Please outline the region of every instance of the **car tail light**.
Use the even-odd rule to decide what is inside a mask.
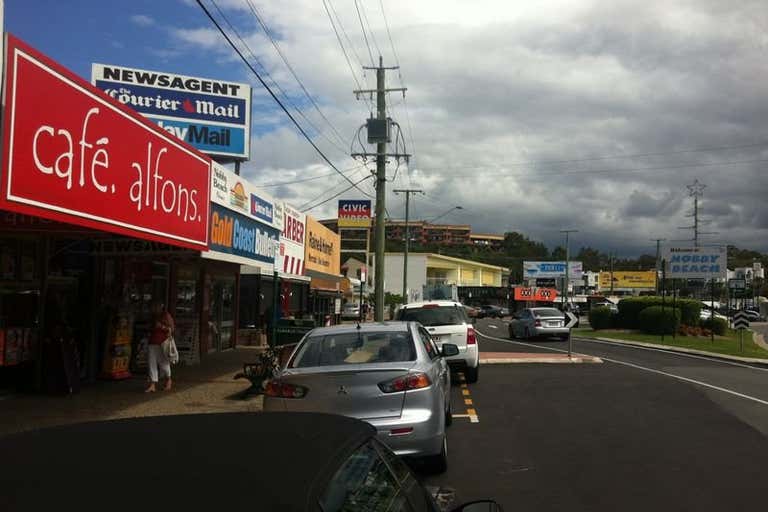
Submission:
[[[302,398],[306,396],[308,389],[305,387],[281,382],[278,380],[269,380],[265,387],[265,395],[267,396],[285,398]]]
[[[475,345],[477,342],[477,338],[476,333],[473,327],[469,326],[467,330],[467,345]]]
[[[429,378],[426,374],[419,372],[400,377],[387,381],[379,383],[378,386],[383,393],[390,393],[425,388],[431,385],[431,382]]]
[[[404,435],[409,434],[414,431],[412,427],[404,427],[400,428],[390,429],[390,436]]]
[[[534,323],[534,324],[536,327],[540,327],[542,326],[541,321],[542,320],[536,319]]]

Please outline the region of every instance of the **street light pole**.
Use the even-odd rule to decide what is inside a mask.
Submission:
[[[405,240],[403,260],[403,275],[402,296],[405,305],[409,302],[407,282],[408,259],[410,235],[409,230],[409,202],[410,194],[415,193],[423,193],[423,191],[419,189],[394,189],[393,192],[397,194],[401,193],[401,192],[406,194],[405,223]]]
[[[571,302],[568,286],[569,288],[569,269],[570,265],[569,246],[569,237],[570,233],[578,232],[579,230],[571,229],[569,230],[560,230],[560,232],[565,234],[565,250],[566,256],[565,279],[565,286],[564,288],[566,301],[569,303]]]
[[[430,220],[426,220],[425,222],[433,222],[440,218],[444,217],[450,213],[455,210],[463,210],[463,206],[454,206],[445,212],[435,217]]]

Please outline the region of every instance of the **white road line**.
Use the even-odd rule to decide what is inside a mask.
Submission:
[[[667,376],[679,380],[722,392],[728,394],[759,403],[763,405],[768,405],[767,401],[731,390],[701,381],[666,372],[619,360],[598,356],[605,361],[627,366],[657,374]],[[478,332],[483,337],[497,341],[517,344],[545,349],[560,352],[567,353],[567,350],[558,349],[550,347],[544,347],[527,343],[492,337]]]
[[[619,343],[615,343],[587,338],[577,337],[575,339],[579,341],[593,343],[603,344],[615,347],[624,348],[653,351],[678,356],[698,359],[745,368],[758,371],[768,372],[768,368],[757,367],[742,363],[724,360],[680,352],[670,351],[649,347],[645,347],[634,345],[628,345]]]

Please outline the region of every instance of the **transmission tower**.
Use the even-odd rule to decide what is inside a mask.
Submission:
[[[716,232],[704,232],[700,231],[700,225],[708,222],[700,219],[700,213],[699,204],[700,200],[703,196],[703,191],[707,187],[696,178],[693,183],[685,187],[688,189],[689,195],[693,200],[693,211],[685,217],[692,217],[694,221],[693,225],[678,227],[678,229],[689,230],[693,230],[693,238],[688,241],[693,241],[694,247],[699,247],[699,241],[700,235],[710,235],[719,234]]]

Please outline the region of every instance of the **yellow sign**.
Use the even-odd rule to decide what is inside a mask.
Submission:
[[[311,217],[307,215],[306,224],[307,233],[305,247],[305,268],[311,270],[337,276],[340,274],[340,236],[324,226]]]
[[[656,284],[656,271],[615,271],[613,272],[600,272],[599,277],[599,288],[602,290],[611,290],[611,282],[613,279],[613,288],[655,288]]]

